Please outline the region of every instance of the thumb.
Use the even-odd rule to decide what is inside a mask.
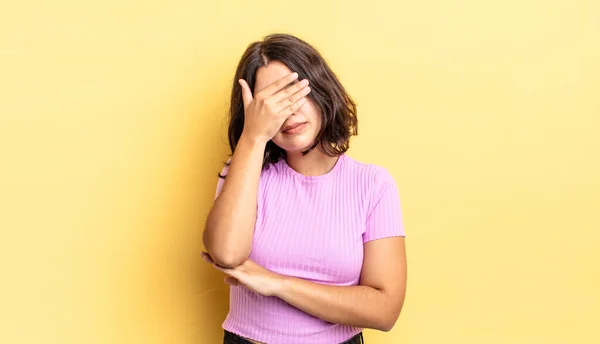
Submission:
[[[248,86],[247,82],[243,79],[239,79],[238,81],[242,88],[242,95],[244,106],[245,110],[253,99],[253,96],[249,86]]]

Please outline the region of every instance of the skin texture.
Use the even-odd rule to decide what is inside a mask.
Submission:
[[[291,115],[287,118],[282,127],[290,124],[299,123],[306,123],[306,127],[301,133],[292,135],[287,135],[279,131],[273,136],[272,141],[280,147],[286,150],[288,164],[297,171],[306,175],[321,175],[326,173],[331,170],[337,161],[337,157],[330,157],[315,148],[306,155],[302,155],[301,152],[306,150],[312,146],[322,124],[322,117],[320,112],[313,102],[308,98],[305,104],[304,104]],[[262,90],[273,82],[293,72],[284,64],[278,61],[271,61],[265,66],[258,69],[257,74],[257,79],[255,85],[255,93]]]
[[[301,106],[307,102],[305,96],[310,90],[305,82],[286,87],[297,79],[297,74],[287,73],[278,78],[270,81],[266,87],[253,95],[245,81],[241,80],[245,111],[245,120],[243,132],[233,155],[225,183],[207,218],[203,238],[204,245],[215,261],[222,266],[231,267],[239,265],[249,256],[256,217],[256,203],[259,179],[262,167],[263,156],[267,142],[278,133],[285,120],[294,114]]]
[[[301,152],[312,146],[322,123],[321,114],[308,97],[303,103],[301,99],[310,92],[308,84],[299,82],[286,65],[278,61],[270,61],[267,65],[258,69],[254,95],[245,81],[241,81],[246,115],[243,133],[232,159],[228,176],[209,216],[204,238],[207,251],[202,253],[204,260],[226,274],[225,282],[235,287],[243,287],[265,296],[275,296],[308,313],[327,321],[347,325],[389,331],[395,323],[404,303],[407,273],[404,237],[383,238],[365,243],[363,265],[359,285],[342,287],[325,285],[271,272],[248,259],[256,216],[256,195],[262,157],[266,143],[271,140],[286,151],[288,165],[303,175],[321,175],[330,171],[337,161],[338,157],[329,157],[316,148],[303,156]],[[280,129],[293,123],[307,123],[304,129],[300,134],[286,135]]]
[[[245,287],[264,296],[275,296],[306,312],[329,322],[352,326],[389,331],[395,323],[400,313],[404,300],[406,285],[406,263],[403,236],[370,241],[365,244],[365,256],[359,286],[330,286],[274,273],[260,266],[249,259],[235,268],[224,268],[214,263],[208,254],[203,253],[204,260],[226,274],[225,282],[233,286]]]

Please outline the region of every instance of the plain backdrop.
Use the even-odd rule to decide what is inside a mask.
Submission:
[[[350,157],[389,168],[399,187],[407,236],[408,290],[403,312],[392,332],[365,331],[368,344],[505,343],[600,343],[600,241],[600,1],[467,0],[383,1],[139,1],[51,1],[4,2],[0,7],[0,343],[120,344],[221,343],[221,324],[228,310],[228,289],[222,275],[201,260],[203,224],[212,202],[219,171],[228,154],[225,117],[236,64],[248,44],[276,31],[294,34],[313,44],[324,56],[359,106],[359,136],[351,140]]]

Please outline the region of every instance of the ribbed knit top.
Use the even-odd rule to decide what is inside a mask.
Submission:
[[[313,176],[302,175],[290,167],[283,159],[263,170],[260,177],[257,201],[257,215],[250,259],[276,273],[299,278],[318,283],[341,286],[358,285],[363,261],[363,244],[371,240],[405,235],[401,212],[399,193],[394,179],[384,167],[359,162],[342,153],[332,170],[323,175]],[[276,297],[262,296],[242,286],[231,286],[230,291],[230,308],[222,328],[244,337],[271,344],[325,344],[340,343],[350,338],[363,329],[327,322],[304,312]],[[224,179],[219,179],[215,200],[224,184]],[[228,166],[221,171],[223,175],[227,174]]]

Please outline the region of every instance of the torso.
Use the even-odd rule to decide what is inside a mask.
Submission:
[[[303,176],[294,171],[284,162],[278,163],[262,174],[259,187],[257,217],[250,258],[260,265],[276,273],[327,285],[348,286],[358,284],[362,267],[364,241],[373,238],[374,233],[368,234],[366,225],[369,213],[375,203],[374,197],[379,195],[385,184],[393,181],[385,170],[376,166],[363,164],[344,156],[329,174],[320,176]],[[230,311],[223,328],[241,334],[252,344],[301,342],[306,343],[340,343],[359,333],[363,329],[329,323],[304,312],[275,297],[264,297],[241,287],[231,287],[230,302]],[[397,234],[399,228],[391,229]]]

